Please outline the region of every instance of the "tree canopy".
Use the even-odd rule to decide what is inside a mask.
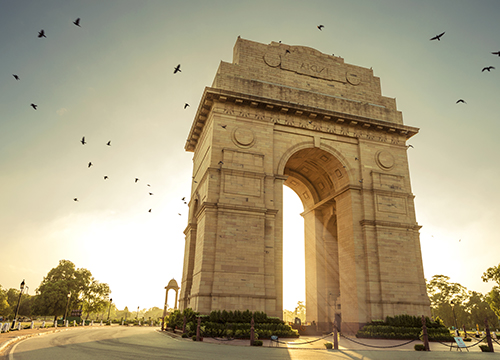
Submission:
[[[483,273],[482,278],[483,282],[494,281],[497,285],[493,287],[491,291],[486,295],[486,300],[499,319],[500,317],[500,264],[497,266],[491,267],[487,269],[485,273]]]
[[[68,304],[68,312],[81,306],[87,314],[90,312],[101,311],[110,293],[109,286],[96,281],[89,270],[82,268],[77,269],[71,261],[65,260],[60,260],[58,266],[50,270],[37,289],[36,288],[37,295],[34,302],[32,312],[37,315],[50,315],[55,317],[64,315]]]

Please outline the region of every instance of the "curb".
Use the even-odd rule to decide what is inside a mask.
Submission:
[[[61,331],[63,330],[51,330],[53,331],[49,331],[41,333],[35,333],[16,337],[5,342],[0,345],[0,354],[2,354],[4,350],[16,343],[25,339],[37,336],[40,336],[57,332]]]

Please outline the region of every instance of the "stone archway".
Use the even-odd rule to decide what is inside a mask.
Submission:
[[[282,200],[282,185],[290,186],[304,202],[306,257],[306,297],[307,317],[327,329],[335,314],[341,314],[343,331],[352,333],[368,321],[404,313],[430,316],[429,301],[425,289],[418,231],[413,203],[406,152],[406,140],[417,133],[418,129],[404,125],[394,100],[381,95],[380,83],[371,70],[347,64],[340,58],[323,54],[311,48],[274,43],[267,45],[237,38],[232,65],[222,61],[212,86],[205,89],[186,144],[186,151],[193,151],[193,180],[188,225],[185,231],[186,239],[180,306],[204,313],[219,309],[263,311],[272,316],[282,317],[283,287],[282,264],[283,235]]]

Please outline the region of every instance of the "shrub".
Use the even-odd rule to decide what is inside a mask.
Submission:
[[[180,336],[183,338],[187,338],[189,336],[185,333],[184,333]]]
[[[490,350],[488,346],[489,345],[479,345],[479,349],[480,348],[482,352],[490,352]]]
[[[415,350],[418,351],[425,351],[425,345],[423,344],[415,344],[414,347]]]
[[[261,346],[263,345],[263,341],[259,340],[254,340],[253,345],[254,346]]]
[[[329,342],[325,343],[324,344],[327,350],[328,349],[333,349],[333,343]]]

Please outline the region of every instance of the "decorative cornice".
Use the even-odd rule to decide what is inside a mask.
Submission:
[[[418,133],[419,128],[389,122],[376,119],[343,113],[325,109],[321,109],[301,104],[288,102],[252,95],[244,94],[228,90],[206,87],[201,100],[186,142],[185,151],[194,151],[214,103],[214,101],[225,103],[230,103],[240,106],[249,106],[253,108],[258,108],[272,113],[281,114],[291,114],[302,117],[308,121],[316,120],[321,120],[330,122],[334,124],[351,127],[358,129],[370,129],[380,133],[397,134],[403,136],[407,139]],[[283,125],[299,127],[305,127],[301,124],[296,124],[283,122]],[[316,127],[310,129],[321,132],[332,132]],[[258,115],[259,120],[266,120],[266,116]],[[340,135],[348,135],[344,130],[340,130]],[[353,136],[356,137],[356,131]]]
[[[422,226],[421,226],[417,224],[412,224],[396,222],[385,221],[373,220],[367,220],[365,219],[360,221],[361,226],[378,226],[387,227],[400,228],[410,230],[420,230]]]

